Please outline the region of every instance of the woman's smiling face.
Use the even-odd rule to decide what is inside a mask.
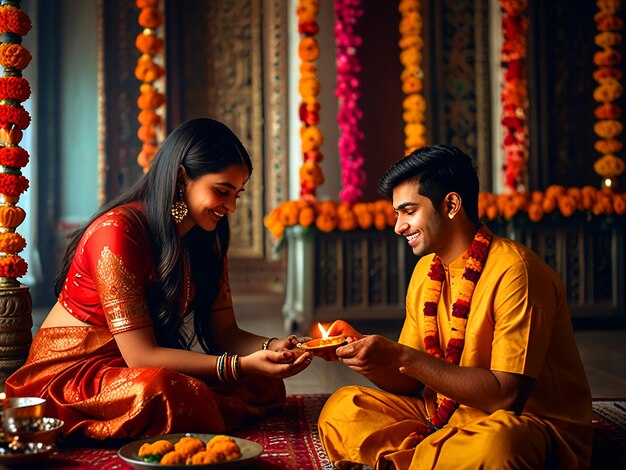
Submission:
[[[228,214],[234,213],[236,209],[236,201],[244,189],[249,177],[248,168],[242,165],[234,165],[227,167],[224,171],[217,173],[208,173],[194,180],[185,177],[186,181],[183,193],[184,200],[188,208],[188,213],[177,227],[178,235],[183,235],[196,225],[206,231],[214,231],[220,220]]]

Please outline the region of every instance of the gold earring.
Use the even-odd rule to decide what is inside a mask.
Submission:
[[[179,197],[173,204],[171,210],[172,218],[176,224],[180,224],[184,218],[188,213],[188,208],[183,198],[183,193],[182,188],[179,188]]]

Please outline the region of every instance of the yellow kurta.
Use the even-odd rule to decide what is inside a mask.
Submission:
[[[473,296],[460,365],[525,375],[536,380],[522,416],[502,411],[490,415],[480,410],[461,405],[444,428],[431,435],[414,450],[398,450],[403,440],[425,418],[424,401],[434,400],[434,394],[426,392],[424,398],[398,397],[377,390],[349,387],[335,392],[321,413],[319,425],[322,439],[332,461],[347,460],[384,467],[383,454],[400,468],[429,468],[447,462],[461,468],[473,466],[473,462],[504,462],[509,465],[516,461],[522,468],[533,460],[514,460],[516,454],[524,459],[533,454],[535,462],[549,462],[561,468],[585,468],[590,460],[592,436],[590,391],[576,345],[563,286],[556,273],[529,249],[513,241],[495,236],[484,269]],[[408,288],[406,316],[399,342],[425,352],[423,315],[424,289],[433,255],[428,255],[418,262]],[[446,277],[438,308],[440,343],[444,349],[450,335],[451,305],[458,295],[467,252],[446,267]]]

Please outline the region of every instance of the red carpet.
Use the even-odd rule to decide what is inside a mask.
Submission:
[[[328,395],[293,395],[288,397],[287,407],[284,412],[263,422],[240,430],[234,435],[258,442],[264,447],[264,453],[248,468],[265,469],[325,470],[333,468],[320,445],[316,424],[318,415]],[[626,399],[614,399],[612,400],[594,400],[593,422],[594,426],[594,450],[591,469],[626,468]],[[112,449],[108,448],[91,448],[65,449],[56,453],[49,459],[47,468],[81,470],[102,469],[115,469],[126,470],[131,468],[117,456],[117,447]]]

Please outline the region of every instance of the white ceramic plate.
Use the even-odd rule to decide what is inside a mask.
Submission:
[[[240,448],[241,455],[238,459],[212,464],[186,465],[162,465],[158,463],[145,462],[138,456],[138,452],[141,446],[145,443],[151,443],[162,439],[167,440],[175,444],[181,438],[187,436],[195,437],[206,443],[217,434],[185,433],[179,434],[171,434],[135,441],[125,445],[118,450],[118,455],[126,462],[136,469],[146,469],[153,470],[157,468],[189,470],[194,469],[208,469],[213,470],[219,468],[235,469],[247,466],[263,452],[263,447],[258,443],[248,440],[235,437],[232,437]]]

